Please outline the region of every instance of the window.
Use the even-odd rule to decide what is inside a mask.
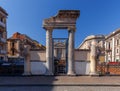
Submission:
[[[119,49],[116,49],[116,53],[119,53]]]
[[[116,40],[116,45],[119,45],[119,39]]]
[[[14,53],[14,48],[12,51],[12,55],[14,55],[15,51]]]
[[[97,42],[99,43],[101,41],[98,40]]]
[[[0,34],[0,38],[4,37],[1,35],[3,35],[1,31]]]
[[[0,21],[3,22],[4,22],[4,20],[1,16]]]
[[[12,55],[15,55],[15,50],[14,46],[15,46],[14,42],[11,43],[12,47]]]
[[[4,58],[5,57],[0,57],[0,60],[3,60]]]
[[[14,42],[12,42],[12,47],[14,47]]]
[[[109,41],[108,48],[109,50],[110,48],[110,43]]]

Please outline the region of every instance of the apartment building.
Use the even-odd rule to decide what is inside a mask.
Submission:
[[[12,60],[12,61],[15,60],[24,60],[24,49],[25,45],[29,45],[31,49],[38,50],[45,50],[45,46],[44,46],[40,44],[39,43],[28,36],[27,35],[16,32],[16,33],[13,34],[12,37],[8,38],[7,41],[8,56],[9,61]]]
[[[1,7],[0,8],[0,60],[7,60],[7,53],[6,48],[7,50],[6,46],[7,40],[6,42],[7,38],[7,17],[8,15],[6,11]]]
[[[108,35],[106,38],[105,43],[105,50],[106,48],[105,57],[105,61],[108,62],[120,62],[120,29],[118,29]]]

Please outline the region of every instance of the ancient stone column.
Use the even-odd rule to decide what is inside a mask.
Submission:
[[[74,31],[75,33],[74,29],[69,29],[69,35],[68,48],[68,73],[66,74],[71,75],[75,75],[75,70],[73,69],[75,68],[74,64],[75,66],[74,61]]]
[[[96,66],[97,62],[96,57],[96,42],[97,41],[93,40],[91,46],[90,59],[90,75],[92,76],[97,75],[96,70]]]
[[[23,46],[25,47],[24,50],[24,57],[25,55],[24,59],[25,57],[24,64],[24,71],[23,75],[28,75],[26,76],[31,75],[31,67],[30,63],[31,65],[30,60],[30,46],[28,45]]]
[[[53,45],[52,40],[52,29],[48,29],[50,30],[46,30],[46,69],[47,67],[46,71],[46,75],[53,75],[53,48],[52,43]]]

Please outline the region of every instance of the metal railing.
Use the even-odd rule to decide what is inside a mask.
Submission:
[[[6,51],[4,50],[0,50],[1,55],[2,54],[6,54]]]
[[[0,21],[0,26],[1,26],[5,28],[5,24],[4,23]]]
[[[6,42],[6,39],[2,38],[0,38],[0,41],[4,43]]]

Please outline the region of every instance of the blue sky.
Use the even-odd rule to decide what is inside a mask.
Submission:
[[[114,31],[119,28],[120,28],[120,0],[0,0],[0,6],[1,6],[7,11],[9,15],[7,21],[8,21],[7,25],[8,37],[10,37],[13,33],[18,32],[23,33],[21,34],[26,34],[32,38],[36,40],[42,44],[45,45],[45,39],[46,35],[45,31],[42,27],[42,23],[45,18],[48,18],[57,14],[58,10],[65,9],[74,9],[80,10],[80,16],[77,21],[77,28],[75,36],[75,47],[78,47],[84,39],[86,37],[89,35],[95,34],[108,34],[113,31]],[[56,30],[53,33],[53,37],[57,38],[62,37],[64,38],[68,36],[68,33],[66,29],[65,31],[59,30],[60,31]]]

